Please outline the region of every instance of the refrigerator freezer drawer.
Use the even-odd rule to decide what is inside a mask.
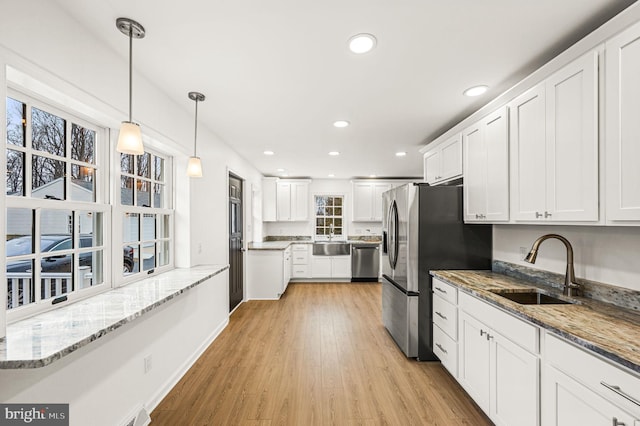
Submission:
[[[382,283],[382,319],[384,325],[400,348],[407,357],[418,357],[418,296],[409,296],[391,283],[383,278]]]

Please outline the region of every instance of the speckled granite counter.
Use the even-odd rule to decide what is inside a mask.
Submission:
[[[492,293],[491,290],[520,290],[533,287],[543,289],[547,294],[558,295],[555,289],[490,271],[431,271],[432,275],[459,288],[460,290],[473,295],[569,340],[595,352],[640,374],[640,315],[634,311],[583,297],[570,298],[577,304],[555,305],[522,305]]]
[[[187,290],[228,269],[228,265],[204,265],[186,269],[177,269],[115,289],[21,321],[8,325],[6,338],[0,341],[0,369],[19,369],[43,367],[109,333],[179,295]]]
[[[273,241],[255,242],[249,243],[248,248],[250,250],[284,250],[293,244],[313,244],[315,241],[307,240],[296,240],[290,241],[280,240],[278,241]],[[369,244],[373,243],[378,244],[382,241],[351,240],[346,241],[347,242],[354,245],[363,244]],[[333,240],[337,242],[339,240]]]

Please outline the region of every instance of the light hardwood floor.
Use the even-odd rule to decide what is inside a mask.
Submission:
[[[228,326],[152,413],[152,425],[434,425],[491,425],[491,423],[439,363],[422,363],[406,358],[397,347],[381,322],[381,285],[372,283],[291,283],[280,301],[250,301],[242,304],[232,315]]]

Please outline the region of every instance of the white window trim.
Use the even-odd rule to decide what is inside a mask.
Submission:
[[[346,204],[348,201],[346,193],[342,192],[324,191],[319,192],[313,192],[311,199],[312,205],[313,221],[312,232],[314,240],[321,241],[325,240],[329,240],[329,237],[324,235],[316,235],[316,219],[317,217],[315,208],[316,206],[315,200],[316,196],[321,196],[342,197],[343,208],[342,219],[343,224],[342,227],[343,232],[342,235],[333,236],[333,240],[341,241],[342,240],[347,240],[348,228],[347,213],[345,209]]]

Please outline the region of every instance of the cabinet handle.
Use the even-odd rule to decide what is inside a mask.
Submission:
[[[488,337],[488,332],[484,331],[485,330],[480,329],[480,336],[484,336],[482,335],[487,334]]]
[[[448,353],[447,350],[442,347],[439,343],[436,343],[436,345],[442,352],[446,354]]]
[[[546,211],[545,210],[544,217],[547,218],[548,218],[552,216],[552,214]]]
[[[623,422],[619,422],[616,417],[613,417],[612,420],[612,426],[624,426],[627,425]]]
[[[640,400],[637,399],[628,394],[623,391],[622,391],[620,387],[616,385],[611,385],[601,380],[600,384],[631,402],[638,406],[640,406]]]
[[[489,341],[489,340],[494,338],[494,336],[490,335],[487,331],[487,341]]]
[[[539,218],[543,216],[543,214],[536,211],[535,216],[537,218]]]
[[[447,294],[447,291],[442,289],[443,288],[437,287],[435,287],[436,290],[442,293]]]
[[[447,317],[441,313],[436,311],[435,313],[440,317],[445,320],[447,320]]]

